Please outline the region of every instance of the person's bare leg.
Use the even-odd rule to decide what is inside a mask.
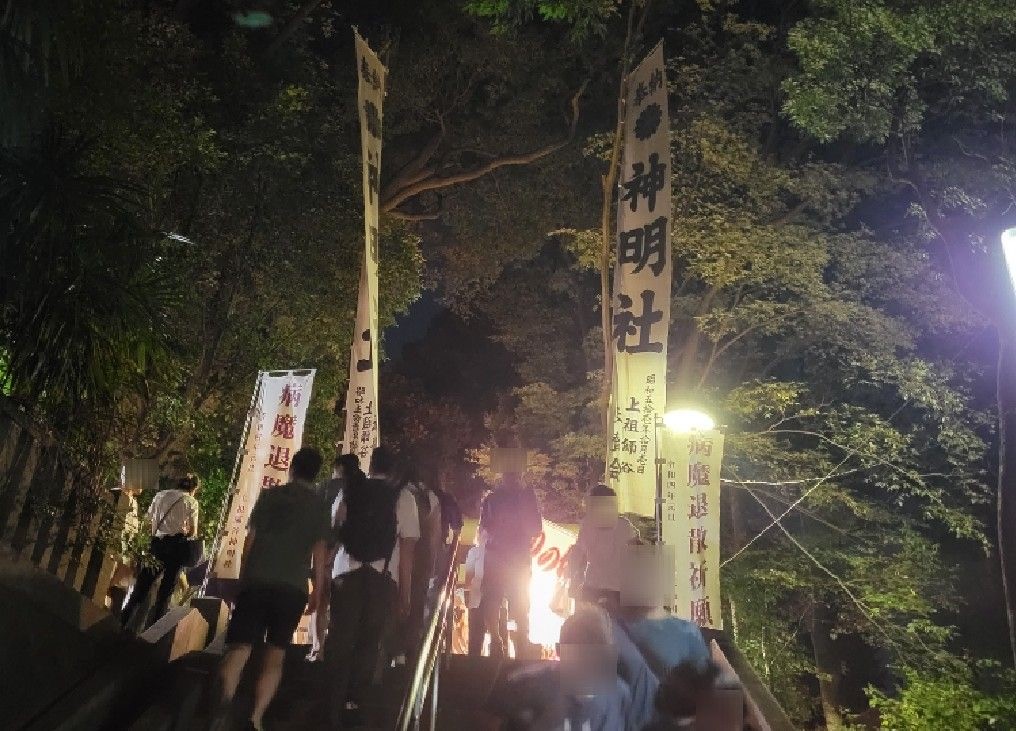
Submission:
[[[329,624],[330,614],[330,606],[327,599],[327,594],[325,594],[319,604],[316,614],[317,622],[316,629],[319,635],[318,642],[318,651],[319,659],[323,657],[326,637]]]
[[[257,683],[255,691],[255,700],[251,720],[256,729],[262,729],[263,717],[277,690],[281,681],[286,649],[268,645],[265,652],[264,661]]]
[[[244,667],[250,656],[252,649],[251,645],[233,645],[228,648],[220,664],[218,677],[220,694],[219,701],[224,705],[231,702],[237,690]]]

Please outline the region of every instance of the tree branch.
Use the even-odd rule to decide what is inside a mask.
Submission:
[[[438,130],[417,156],[399,170],[393,180],[389,182],[381,192],[381,200],[385,201],[393,196],[401,189],[406,187],[434,174],[433,170],[425,168],[441,145],[446,133],[446,128],[442,114],[435,114],[439,126]]]
[[[297,30],[302,22],[315,10],[321,5],[322,0],[307,0],[286,23],[275,38],[271,42],[266,50],[266,55],[270,57],[275,54],[282,45],[286,43]]]
[[[440,215],[440,211],[421,213],[411,213],[398,210],[388,211],[388,215],[393,218],[410,222],[418,222],[438,219]]]
[[[393,190],[388,190],[388,196],[382,199],[381,210],[388,214],[408,200],[424,192],[449,187],[481,178],[503,167],[527,165],[551,154],[568,145],[574,138],[580,113],[579,101],[588,84],[588,79],[572,97],[570,103],[572,113],[567,137],[561,141],[549,144],[527,153],[498,157],[478,167],[447,176],[438,176],[431,170],[422,171],[418,179]]]

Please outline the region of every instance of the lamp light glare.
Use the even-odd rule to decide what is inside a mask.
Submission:
[[[1003,252],[1008,270],[1013,284],[1014,290],[1016,290],[1016,228],[1011,228],[1004,231],[1001,235],[1001,240]]]
[[[685,433],[695,431],[708,431],[714,429],[715,425],[714,419],[703,412],[692,409],[679,409],[665,413],[663,420],[666,427],[670,430],[677,433]]]

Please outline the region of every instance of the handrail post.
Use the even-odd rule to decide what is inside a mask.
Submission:
[[[429,720],[428,731],[435,731],[436,727],[437,710],[439,690],[439,680],[441,661],[440,656],[435,660],[431,683],[431,695],[430,716]]]

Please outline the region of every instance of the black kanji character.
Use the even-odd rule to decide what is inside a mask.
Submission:
[[[366,58],[363,58],[361,65],[361,75],[364,81],[370,85],[373,89],[378,90],[380,89],[380,78],[378,73],[373,69],[369,65]]]
[[[628,264],[636,264],[632,274],[637,274],[645,267],[651,257],[656,258],[649,266],[654,276],[659,276],[665,267],[667,258],[667,218],[662,216],[642,227],[620,232],[618,244],[618,260],[621,265]]]
[[[380,139],[381,135],[381,119],[379,111],[376,105],[370,100],[364,100],[364,117],[367,129],[370,135],[376,139]]]
[[[650,352],[661,353],[663,349],[662,342],[652,342],[651,326],[663,320],[663,310],[654,310],[653,305],[655,294],[653,290],[648,289],[641,292],[642,306],[642,315],[636,316],[631,310],[633,303],[630,296],[623,294],[618,294],[619,306],[619,312],[613,316],[613,335],[616,341],[618,352],[639,353]],[[638,342],[632,345],[628,345],[628,337],[638,334]]]
[[[364,330],[361,335],[361,339],[365,342],[367,342],[369,347],[367,359],[357,359],[357,371],[360,372],[371,370],[373,366],[373,345],[370,330]]]
[[[643,108],[636,119],[634,126],[634,131],[637,139],[644,142],[657,132],[660,126],[662,119],[662,110],[659,104],[653,103]]]
[[[635,90],[635,101],[637,106],[641,106],[644,101],[650,94],[644,82],[639,82]]]
[[[373,205],[376,196],[379,188],[379,173],[378,156],[370,151],[368,154],[367,170],[369,202]]]
[[[379,235],[377,227],[373,226],[370,226],[369,246],[371,259],[376,264],[378,260],[379,240]]]
[[[651,153],[649,157],[649,169],[646,173],[644,162],[637,162],[632,164],[632,178],[622,184],[626,191],[620,200],[625,201],[630,201],[630,208],[631,212],[637,212],[639,197],[646,198],[649,212],[655,212],[656,194],[662,190],[666,180],[665,172],[667,164],[659,162],[659,153]]]
[[[662,69],[656,68],[652,73],[648,81],[647,89],[650,96],[652,94],[664,86]]]

